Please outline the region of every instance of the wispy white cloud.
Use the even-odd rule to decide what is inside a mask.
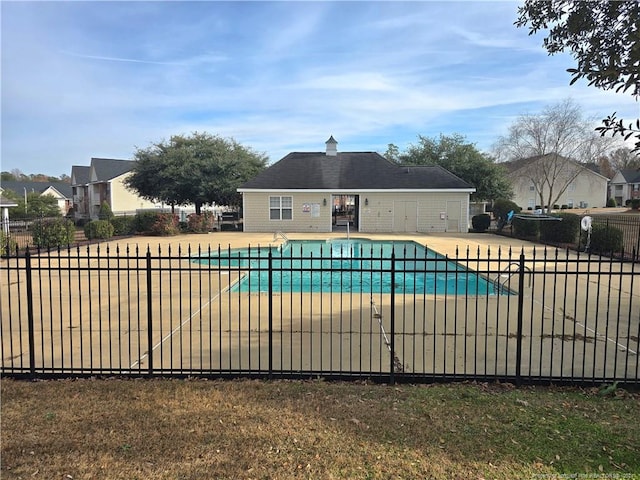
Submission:
[[[334,134],[343,150],[383,150],[392,142],[404,147],[420,134],[429,136],[460,132],[486,150],[518,115],[571,96],[590,114],[601,118],[616,110],[622,116],[638,115],[638,105],[630,97],[598,90],[579,83],[569,88],[569,75],[564,71],[573,64],[567,55],[548,57],[539,40],[514,27],[516,4],[509,2],[226,2],[6,3],[2,4],[2,169],[58,174],[69,172],[71,164],[86,164],[91,156],[131,157],[135,146],[141,147],[178,133],[205,131],[231,137],[269,155],[274,161],[292,150],[322,151],[327,136]]]

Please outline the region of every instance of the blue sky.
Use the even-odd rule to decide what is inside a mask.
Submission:
[[[333,134],[341,151],[385,151],[390,142],[403,150],[419,136],[460,133],[486,152],[520,114],[539,112],[543,107],[571,97],[596,121],[615,111],[624,118],[637,118],[640,106],[631,96],[598,90],[581,81],[570,87],[566,69],[575,66],[569,55],[548,56],[542,46],[542,36],[528,36],[527,30],[515,28],[518,2],[284,2],[1,2],[2,77],[1,170],[69,176],[72,165],[88,165],[91,157],[132,158],[136,146],[143,148],[174,135],[202,131],[233,138],[254,150],[266,153],[273,163],[291,151],[323,151],[328,137]]]

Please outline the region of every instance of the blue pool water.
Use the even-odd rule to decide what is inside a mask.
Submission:
[[[245,271],[246,275],[233,287],[233,291],[246,292],[269,292],[269,250],[272,255],[272,292],[331,292],[350,291],[356,293],[390,293],[393,289],[396,293],[466,295],[496,295],[496,289],[493,283],[458,264],[415,242],[407,241],[375,241],[363,239],[335,240],[290,240],[279,248],[259,248],[224,250],[219,253],[193,258],[195,262]],[[395,256],[392,273],[392,252]]]

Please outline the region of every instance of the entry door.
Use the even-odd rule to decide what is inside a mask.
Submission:
[[[413,201],[394,201],[394,217],[393,232],[417,232],[417,202]]]
[[[447,211],[446,232],[460,232],[461,203],[460,201],[447,201]]]

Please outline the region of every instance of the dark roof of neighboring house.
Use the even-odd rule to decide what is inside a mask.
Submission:
[[[91,167],[93,167],[96,173],[97,181],[101,182],[108,181],[132,170],[136,161],[128,160],[97,158],[91,158]]]
[[[87,185],[90,181],[90,176],[91,166],[83,166],[73,165],[71,175],[72,181],[75,177],[75,181],[74,185]]]
[[[640,169],[621,169],[620,172],[624,178],[627,183],[640,183]]]
[[[45,182],[23,181],[2,181],[0,187],[3,189],[12,191],[18,195],[24,195],[25,187],[28,194],[33,192],[41,194],[47,189],[51,187],[58,191],[63,196],[66,198],[72,198],[72,189],[70,183],[64,182]]]
[[[322,190],[326,189],[341,190],[349,189],[358,190],[425,189],[474,189],[470,184],[439,166],[403,166],[391,162],[375,152],[346,152],[335,155],[327,155],[323,152],[292,152],[241,186],[239,190],[251,189]]]
[[[520,169],[537,161],[546,159],[544,157],[551,157],[557,154],[550,153],[543,155],[535,156],[513,160],[502,162],[498,165],[502,165],[506,169],[508,173],[513,173]],[[581,166],[591,172],[606,178],[606,176],[602,175],[598,166],[592,163],[581,163],[561,155],[557,155],[557,158],[563,161],[570,162]]]

